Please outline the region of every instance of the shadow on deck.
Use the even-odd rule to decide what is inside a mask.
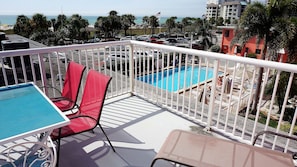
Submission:
[[[106,140],[99,127],[95,129],[95,133],[88,132],[62,139],[59,166],[66,167],[79,167],[83,166],[94,167],[100,166],[121,167],[145,167],[149,166],[157,152],[160,148],[169,133],[174,129],[191,130],[191,127],[195,127],[199,129],[198,132],[203,132],[202,127],[169,112],[136,96],[126,97],[117,101],[110,102],[108,99],[103,109],[102,117],[100,121],[116,150],[114,153]],[[167,162],[159,161],[156,166],[171,166],[173,165]]]

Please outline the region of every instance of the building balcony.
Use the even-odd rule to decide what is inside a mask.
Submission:
[[[263,130],[269,130],[295,137],[296,130],[295,125],[297,116],[295,98],[292,87],[296,81],[294,76],[297,72],[296,65],[254,59],[190,49],[136,41],[116,41],[99,43],[28,49],[4,51],[0,51],[0,86],[6,86],[19,83],[34,82],[37,86],[51,85],[63,89],[63,77],[69,61],[74,61],[87,67],[86,73],[91,68],[112,77],[103,109],[101,123],[116,150],[114,153],[99,128],[95,129],[94,133],[89,132],[62,139],[59,166],[149,166],[168,134],[175,129],[182,129],[216,137],[248,144],[252,143],[257,133]],[[281,138],[267,135],[258,140],[257,146],[282,151],[289,154],[297,150],[296,141]],[[259,75],[262,75],[258,104],[255,111],[251,111],[254,104]],[[56,96],[55,92],[43,90],[47,96]],[[172,163],[163,163],[158,166],[172,166]],[[263,73],[259,74],[259,69],[263,69]],[[84,85],[84,78],[81,85]]]

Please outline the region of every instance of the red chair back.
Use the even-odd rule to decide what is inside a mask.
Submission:
[[[82,65],[75,62],[71,61],[68,65],[65,78],[62,92],[62,96],[72,100],[72,101],[76,102],[77,100],[79,90],[82,79],[82,76],[84,71],[86,67]]]
[[[90,70],[88,73],[85,86],[84,85],[84,90],[81,103],[80,104],[80,115],[86,115],[91,117],[96,120],[98,125],[101,114],[102,108],[104,104],[105,96],[106,96],[107,88],[111,79],[111,77],[105,75],[98,72],[94,70]]]

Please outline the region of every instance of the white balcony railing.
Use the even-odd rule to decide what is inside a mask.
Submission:
[[[134,41],[111,42],[32,49],[7,51],[0,52],[0,63],[1,67],[0,82],[1,86],[26,82],[33,82],[39,85],[52,85],[62,87],[62,78],[67,66],[67,61],[72,60],[84,65],[89,69],[95,69],[113,77],[108,93],[107,98],[112,98],[126,94],[134,94],[163,107],[181,116],[203,125],[209,130],[215,131],[243,142],[251,143],[256,133],[262,130],[270,130],[290,135],[294,135],[295,122],[297,117],[294,103],[291,99],[295,95],[291,92],[292,84],[296,81],[294,76],[297,71],[296,65],[240,57],[216,53]],[[296,144],[292,141],[266,137],[260,144],[263,145],[267,143],[274,149],[283,148],[287,151],[296,151]],[[260,98],[257,110],[253,115],[250,111],[253,103],[259,67],[264,69]],[[269,85],[273,88],[271,92],[267,93],[266,89]],[[283,74],[288,75],[287,80],[283,79]],[[221,75],[222,81],[217,80]],[[47,91],[46,94],[55,94]],[[282,102],[276,99],[283,99]],[[155,82],[157,86],[151,84]]]

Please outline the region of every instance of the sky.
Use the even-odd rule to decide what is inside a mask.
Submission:
[[[46,15],[57,15],[62,13],[66,15],[79,14],[83,16],[107,16],[110,11],[113,10],[117,11],[119,15],[128,14],[132,14],[135,16],[149,16],[156,15],[159,11],[161,14],[161,16],[168,17],[174,16],[181,17],[201,17],[205,13],[206,9],[206,0],[52,0],[48,1],[38,0],[6,0],[1,2],[1,6],[0,15],[32,15],[38,13]]]
[[[169,17],[173,16],[180,17],[201,17],[206,11],[206,0],[52,0],[48,1],[38,0],[6,0],[1,2],[1,6],[0,15],[33,15],[39,13],[46,15],[54,15],[63,14],[67,15],[78,14],[84,16],[107,16],[110,11],[113,10],[117,11],[119,15],[128,14],[132,14],[135,16],[150,16],[155,15],[159,12],[162,14],[159,16]],[[264,0],[257,0],[260,1],[266,1]]]

